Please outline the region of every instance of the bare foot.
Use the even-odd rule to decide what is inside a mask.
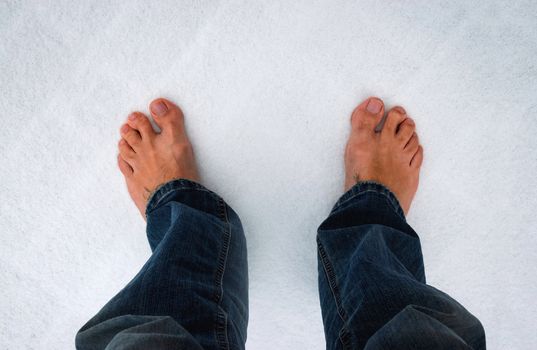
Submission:
[[[415,122],[407,116],[405,110],[401,107],[394,107],[388,113],[383,128],[379,133],[374,130],[380,122],[384,114],[384,105],[381,99],[371,97],[361,103],[354,111],[351,118],[352,131],[346,147],[345,158],[345,190],[349,189],[359,181],[374,181],[382,184],[389,188],[395,195],[400,203],[405,214],[409,211],[412,200],[417,190],[419,179],[420,168],[423,160],[423,149],[419,142],[415,129]]]
[[[199,178],[192,148],[185,131],[183,113],[174,103],[159,97],[150,104],[150,111],[155,121],[161,130],[159,134],[155,132],[149,120],[143,113],[137,112],[131,113],[120,131],[122,137],[119,143],[118,165],[125,178],[129,194],[145,220],[145,209],[149,196],[158,186],[175,178],[183,178],[199,182]]]

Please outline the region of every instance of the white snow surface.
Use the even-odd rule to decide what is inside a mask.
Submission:
[[[316,230],[342,192],[344,147],[349,130],[349,115],[358,102],[371,95],[382,97],[388,107],[401,103],[415,120],[425,152],[420,187],[408,220],[421,236],[428,282],[453,296],[484,322],[489,349],[534,349],[536,341],[537,155],[537,3],[532,1],[245,1],[0,1],[0,77],[1,81],[0,172],[0,349],[72,349],[76,331],[133,277],[150,255],[142,219],[130,200],[116,163],[118,128],[132,110],[147,111],[149,101],[163,95],[182,106],[205,186],[221,194],[241,216],[248,242],[250,287],[249,349],[323,349],[325,345],[317,289]]]

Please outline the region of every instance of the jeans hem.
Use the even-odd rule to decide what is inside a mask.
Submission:
[[[145,212],[146,215],[157,207],[167,195],[177,190],[196,190],[208,192],[212,194],[218,200],[224,201],[220,196],[198,183],[191,180],[185,179],[179,178],[181,179],[174,179],[160,185],[155,189],[148,199]]]
[[[367,193],[375,193],[385,197],[387,201],[398,216],[402,218],[405,222],[406,220],[405,215],[397,198],[393,192],[389,188],[382,184],[374,181],[360,181],[353,186],[345,193],[340,197],[334,206],[331,213],[335,212],[342,208],[344,204],[345,204],[354,198]]]

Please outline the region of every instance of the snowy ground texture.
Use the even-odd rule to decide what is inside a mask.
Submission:
[[[422,239],[428,282],[452,295],[483,321],[490,349],[534,349],[537,283],[537,189],[537,3],[533,1],[317,1],[52,1],[0,1],[0,77],[1,81],[0,176],[0,349],[71,349],[76,330],[134,276],[150,254],[141,217],[130,200],[115,161],[119,126],[133,109],[145,111],[152,98],[165,95],[183,107],[205,185],[221,194],[241,214],[249,245],[251,307],[248,349],[324,349],[324,342],[317,291],[315,231],[343,190],[342,156],[352,108],[372,93],[384,99],[388,106],[401,103],[417,122],[425,154],[421,185],[409,218]]]

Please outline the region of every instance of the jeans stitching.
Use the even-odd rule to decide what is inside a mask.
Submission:
[[[333,297],[337,312],[339,316],[343,323],[342,327],[338,333],[338,337],[342,344],[344,349],[350,349],[350,334],[347,329],[345,325],[347,321],[347,317],[346,313],[341,304],[340,296],[335,273],[322,244],[319,239],[317,239],[318,251],[321,262]]]
[[[216,318],[215,336],[217,341],[218,346],[222,349],[229,349],[229,344],[227,332],[227,317],[224,311],[218,306]]]
[[[218,259],[218,265],[215,277],[215,293],[214,297],[217,304],[216,326],[215,330],[217,342],[221,349],[229,349],[229,344],[227,332],[227,318],[221,307],[224,292],[223,287],[223,281],[229,248],[229,244],[231,237],[231,230],[225,203],[224,203],[222,198],[218,198],[218,214],[220,219],[226,223],[223,234],[222,241],[222,245]]]

